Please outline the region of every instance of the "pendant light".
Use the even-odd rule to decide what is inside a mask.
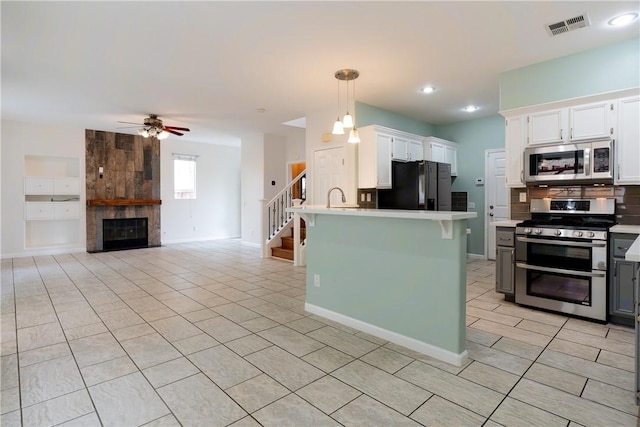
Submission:
[[[359,76],[359,71],[352,69],[343,69],[335,72],[334,76],[338,81],[338,86],[340,85],[340,81],[347,81],[347,109],[342,121],[340,121],[339,113],[335,124],[334,122],[333,134],[344,134],[344,129],[350,129],[348,142],[352,143],[356,143],[360,142],[358,132],[355,126],[355,81]],[[352,116],[349,112],[349,81],[353,81],[353,100],[354,104],[353,109],[354,115]],[[338,112],[340,109],[339,87],[338,88]]]
[[[343,124],[340,120],[339,114],[340,106],[340,82],[338,79],[338,113],[336,121],[334,124],[332,134],[337,135],[342,135],[345,133]]]

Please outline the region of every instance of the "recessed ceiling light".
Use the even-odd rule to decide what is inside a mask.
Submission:
[[[620,15],[616,17],[615,17],[608,21],[608,24],[614,26],[624,26],[629,24],[633,21],[638,18],[638,13],[625,13],[627,14]]]
[[[462,109],[466,112],[474,112],[478,110],[479,108],[479,107],[472,105],[470,105]]]
[[[421,92],[426,94],[433,93],[435,91],[435,87],[433,86],[427,86],[423,88],[422,87]]]
[[[259,108],[255,110],[259,113],[265,113],[266,111],[266,109],[264,108]]]

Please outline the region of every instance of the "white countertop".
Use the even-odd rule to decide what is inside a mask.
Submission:
[[[287,212],[292,212],[302,214],[322,214],[333,215],[358,216],[396,218],[415,219],[442,221],[451,221],[476,218],[478,213],[474,212],[438,211],[411,210],[375,209],[368,209],[353,207],[340,207],[340,206],[328,208],[321,205],[311,205],[309,206],[296,207],[286,209]]]
[[[623,233],[636,234],[640,235],[640,225],[615,225],[609,229],[610,232],[615,233]]]
[[[636,262],[640,262],[640,236],[639,236],[630,247],[627,252],[625,256],[625,260],[630,261]]]
[[[521,220],[505,220],[503,221],[497,221],[490,223],[490,226],[497,227],[515,227],[519,223],[523,221]]]

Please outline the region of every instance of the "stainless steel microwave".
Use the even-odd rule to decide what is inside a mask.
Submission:
[[[525,149],[524,168],[525,182],[529,184],[539,184],[552,183],[570,185],[574,183],[612,183],[614,175],[613,169],[614,161],[614,142],[610,139],[604,140],[578,143],[533,146]]]

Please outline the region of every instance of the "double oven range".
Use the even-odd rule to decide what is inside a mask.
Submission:
[[[530,210],[533,218],[516,225],[515,266],[515,303],[550,310],[606,322],[607,318],[607,247],[608,229],[615,224],[615,199],[531,199]]]

